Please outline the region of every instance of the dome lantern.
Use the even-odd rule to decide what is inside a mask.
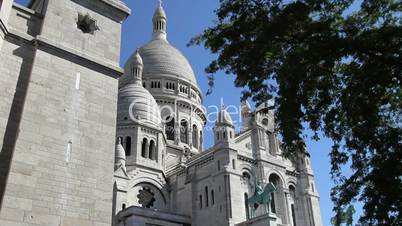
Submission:
[[[166,14],[163,8],[161,0],[159,0],[159,4],[156,10],[155,11],[153,18],[153,39],[159,39],[166,40],[167,38],[167,19]]]
[[[232,119],[230,115],[226,110],[222,99],[221,105],[221,109],[219,113],[218,114],[217,119],[215,123],[214,129],[214,141],[215,145],[228,145],[233,141],[235,134],[234,127]]]
[[[141,57],[139,53],[139,50],[137,49],[135,54],[133,58],[133,60],[131,64],[131,72],[134,81],[139,83],[140,84],[141,84],[142,78],[143,66],[143,62]]]

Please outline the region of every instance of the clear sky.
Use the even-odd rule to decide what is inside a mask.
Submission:
[[[220,0],[165,0],[163,4],[168,18],[168,39],[170,43],[180,50],[187,58],[191,64],[197,77],[198,83],[204,94],[205,94],[208,88],[207,81],[204,70],[207,65],[214,57],[208,50],[198,46],[186,47],[190,39],[212,24],[215,18],[214,11],[218,6]],[[125,0],[124,2],[132,9],[132,13],[123,25],[121,61],[121,66],[135,50],[150,41],[152,32],[152,19],[153,13],[157,4],[157,0]],[[330,161],[328,155],[332,144],[330,140],[322,138],[319,142],[315,141],[307,140],[308,151],[310,151],[313,168],[315,173],[316,185],[321,197],[321,212],[324,226],[331,225],[330,220],[332,213],[332,203],[330,199],[330,190],[333,185],[330,175]],[[222,73],[216,74],[215,88],[212,95],[204,96],[204,106],[219,105],[222,97],[226,106],[231,105],[239,106],[241,89],[235,88],[233,83],[234,77]],[[205,148],[211,147],[213,141],[212,132],[208,128],[205,132]],[[356,205],[355,221],[361,213],[361,207]],[[25,5],[28,0],[16,0],[20,3]],[[234,121],[238,121],[238,116],[232,115]],[[207,127],[213,126],[210,122]]]

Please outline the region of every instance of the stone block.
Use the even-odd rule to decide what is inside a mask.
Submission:
[[[25,223],[13,221],[5,220],[0,219],[0,226],[31,226]]]
[[[3,202],[3,207],[5,207],[23,210],[28,210],[28,211],[32,209],[32,201],[31,199],[15,197],[13,196],[5,196]]]
[[[62,217],[60,226],[95,226],[95,223],[91,221],[84,219],[75,218],[69,217]]]
[[[56,226],[60,225],[60,216],[44,214],[42,214],[34,212],[26,212],[24,219],[24,222],[26,222],[30,224],[32,224],[44,226]]]
[[[22,222],[24,217],[24,212],[23,210],[8,208],[3,208],[1,212],[0,213],[0,219],[15,221]]]

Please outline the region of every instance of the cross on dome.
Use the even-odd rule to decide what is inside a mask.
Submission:
[[[225,108],[224,102],[222,97],[221,100],[221,109],[222,111],[226,109]]]

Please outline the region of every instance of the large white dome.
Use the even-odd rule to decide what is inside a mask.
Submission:
[[[156,77],[160,78],[161,76],[171,78],[176,80],[178,79],[183,80],[197,86],[197,81],[194,73],[191,66],[186,58],[185,58],[180,51],[171,45],[164,39],[155,39],[150,42],[144,46],[139,50],[145,66],[144,65],[143,79],[149,78]]]

